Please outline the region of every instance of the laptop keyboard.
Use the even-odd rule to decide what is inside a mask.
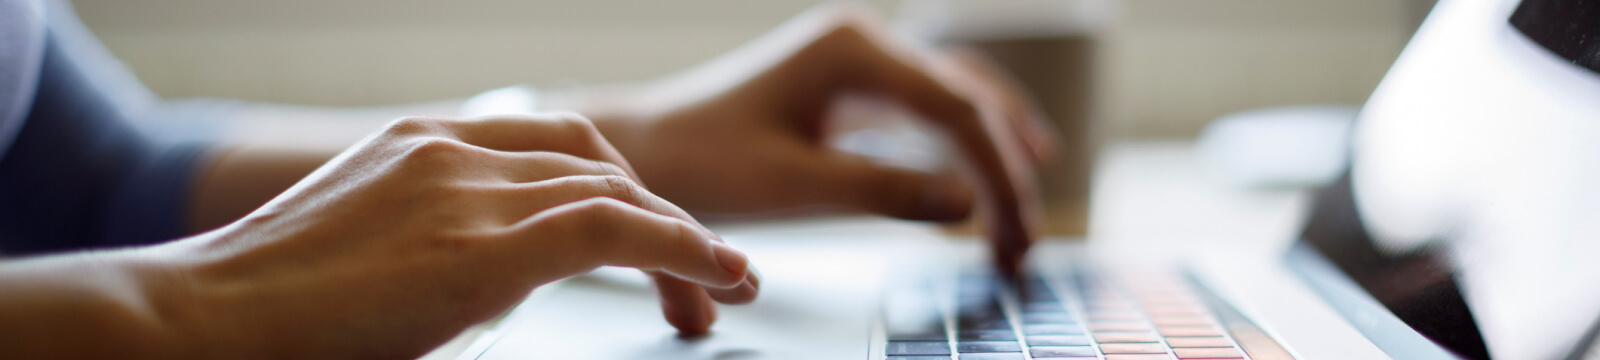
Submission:
[[[964,274],[942,284],[934,281],[893,287],[886,293],[883,323],[886,337],[882,353],[872,359],[903,360],[951,360],[1097,359],[1114,360],[1240,359],[1272,360],[1292,359],[1286,351],[1252,323],[1179,273],[1129,273],[1107,274],[1076,272],[1055,278],[1032,274],[1015,283],[984,274]]]

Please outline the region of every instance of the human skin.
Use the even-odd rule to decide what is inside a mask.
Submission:
[[[1034,235],[1039,209],[1033,166],[1051,151],[1052,133],[1027,97],[986,59],[971,51],[919,49],[891,35],[871,13],[857,7],[833,5],[811,11],[737,50],[684,73],[640,85],[577,95],[573,101],[556,97],[557,104],[588,115],[633,164],[652,191],[692,212],[743,213],[822,206],[833,206],[915,220],[951,221],[964,219],[976,207],[983,220],[998,269],[1013,273]],[[825,145],[830,105],[846,92],[888,98],[947,134],[968,171],[965,179],[951,174],[933,174],[878,164],[861,156],[837,151]]]
[[[753,299],[756,290],[747,259],[683,211],[639,186],[627,165],[586,119],[569,114],[453,120],[405,118],[348,150],[264,206],[226,227],[159,246],[14,260],[0,267],[0,271],[0,357],[235,358],[401,358],[421,355],[471,325],[489,319],[520,301],[534,287],[604,266],[634,267],[687,286],[714,288],[728,299]]]
[[[688,213],[742,213],[829,206],[912,219],[946,221],[964,218],[975,209],[984,218],[1000,269],[1013,271],[1032,236],[1036,207],[1030,166],[1050,150],[1048,134],[1026,97],[984,60],[968,52],[916,48],[887,34],[875,17],[857,7],[829,5],[807,13],[720,59],[676,76],[639,84],[549,94],[551,107],[574,109],[593,116],[593,125],[573,115],[462,120],[410,119],[399,122],[339,154],[250,144],[228,147],[210,158],[192,193],[190,223],[197,236],[157,246],[0,262],[0,333],[21,335],[0,337],[0,358],[58,357],[181,358],[259,354],[263,357],[413,357],[445,341],[465,327],[505,311],[535,286],[604,265],[641,267],[655,279],[667,321],[684,333],[706,333],[716,316],[715,302],[742,303],[755,298],[760,280],[740,256],[693,220]],[[825,110],[836,95],[847,92],[875,94],[895,101],[950,135],[969,171],[964,179],[886,167],[824,147]],[[738,271],[713,272],[728,258]]]
[[[1000,270],[1015,270],[1034,232],[1038,211],[1031,167],[1052,151],[1052,133],[1029,98],[1013,82],[981,55],[960,49],[921,49],[888,34],[873,13],[858,6],[834,4],[815,8],[746,45],[704,65],[663,79],[633,84],[544,93],[545,107],[575,110],[589,117],[636,169],[648,190],[695,214],[769,213],[802,208],[831,207],[919,220],[950,221],[965,218],[976,209],[985,225]],[[963,174],[931,174],[881,166],[855,155],[835,151],[822,144],[827,120],[822,112],[837,95],[848,92],[880,96],[898,102],[952,137],[967,171]],[[192,200],[191,227],[197,231],[221,226],[254,209],[324,161],[326,153],[247,143],[219,155],[199,181]],[[716,318],[715,297],[691,286],[658,286],[667,321],[684,333],[705,333]]]

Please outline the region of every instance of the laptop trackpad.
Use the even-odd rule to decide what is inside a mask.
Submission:
[[[770,249],[744,248],[763,272],[762,296],[752,304],[719,307],[720,316],[710,335],[698,338],[682,338],[663,320],[657,298],[644,276],[627,269],[603,269],[594,274],[574,279],[552,293],[524,304],[501,328],[501,336],[478,359],[718,359],[818,359],[863,358],[868,354],[873,316],[878,299],[881,259],[866,252],[822,249],[812,246],[784,246]]]

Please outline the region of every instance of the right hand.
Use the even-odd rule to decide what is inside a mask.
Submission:
[[[635,267],[655,278],[669,322],[687,334],[705,332],[716,315],[713,300],[734,304],[753,300],[759,284],[743,254],[729,247],[682,210],[643,189],[627,163],[587,120],[576,115],[543,115],[460,120],[405,118],[340,155],[254,213],[222,229],[152,249],[173,266],[160,266],[151,301],[193,353],[185,358],[246,354],[274,358],[328,357],[332,358],[417,357],[472,325],[489,319],[521,301],[535,287],[604,266]]]
[[[1020,85],[986,57],[972,49],[927,50],[893,34],[888,25],[863,6],[827,4],[806,13],[730,53],[690,71],[637,87],[566,101],[599,119],[602,130],[618,143],[656,193],[696,212],[743,213],[826,207],[841,207],[909,219],[945,221],[959,220],[978,209],[999,271],[1014,276],[1036,234],[1041,211],[1033,167],[1051,152],[1054,131]],[[833,127],[827,111],[840,97],[867,94],[890,100],[948,135],[972,181],[881,165],[859,155],[836,151],[825,144]]]

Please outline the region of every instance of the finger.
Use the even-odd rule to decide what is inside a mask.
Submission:
[[[935,77],[922,55],[907,46],[891,40],[871,20],[850,21],[827,34],[790,65],[794,73],[815,76],[816,63],[831,65],[820,67],[830,72],[834,84],[816,84],[832,88],[859,88],[889,96],[904,104],[950,134],[969,162],[973,164],[985,186],[1002,201],[1015,203],[1018,190],[1014,179],[1020,179],[1027,168],[1017,161],[1026,157],[1014,142],[1000,142],[994,134],[1006,134],[1005,129],[990,125],[984,118],[1003,115],[982,108],[965,96]]]
[[[680,208],[643,188],[637,181],[624,176],[612,174],[613,175],[585,175],[565,176],[537,182],[506,185],[488,194],[483,201],[490,202],[498,205],[501,212],[515,217],[514,222],[536,213],[561,205],[599,197],[614,199],[645,210],[691,222],[695,222],[692,216]],[[712,237],[716,235],[707,233]]]
[[[992,251],[991,255],[995,264],[1002,275],[1012,279],[1016,279],[1022,268],[1024,257],[1035,235],[1029,231],[1031,224],[1037,224],[1039,213],[1036,207],[1020,207],[1017,213],[1007,214],[1003,211],[989,211],[983,213],[992,214],[985,222],[991,226],[985,227]]]
[[[1002,272],[1015,272],[1015,268],[1007,268],[1019,263],[1032,238],[1038,207],[1031,165],[1025,150],[1014,141],[1000,141],[1010,133],[1000,119],[1003,115],[993,109],[981,107],[954,87],[933,76],[925,59],[918,51],[894,40],[872,20],[846,21],[799,55],[788,71],[798,75],[830,77],[845,88],[858,88],[887,95],[896,99],[949,133],[977,174],[987,219],[986,224]],[[819,63],[834,72],[826,75],[814,74]],[[808,67],[801,63],[817,61]]]
[[[869,212],[911,220],[954,221],[965,219],[972,211],[974,199],[970,189],[952,175],[937,175],[906,169],[880,165],[862,156],[832,150],[816,150],[820,153],[797,165],[802,168],[801,175],[815,177],[810,182],[820,185],[812,187],[818,193],[810,194],[812,198]]]
[[[957,94],[943,84],[935,80],[919,67],[899,61],[885,61],[879,64],[888,69],[875,76],[864,76],[860,79],[865,85],[896,96],[937,125],[945,129],[955,140],[966,160],[972,163],[989,189],[998,200],[1013,206],[1021,190],[1019,185],[1025,177],[1032,176],[1027,173],[1028,166],[1020,161],[1027,156],[1012,142],[998,141],[997,134],[1007,134],[1005,130],[982,118],[1002,116],[992,110],[981,108],[965,97]]]
[[[706,334],[717,316],[717,311],[712,299],[705,289],[697,284],[683,280],[661,272],[648,272],[654,281],[659,295],[664,317],[669,324],[678,329],[680,333],[692,335]]]
[[[1020,83],[991,58],[969,47],[946,48],[938,58],[944,61],[935,61],[935,68],[950,82],[971,83],[980,94],[989,95],[991,101],[1003,109],[1014,136],[1031,150],[1030,154],[1036,162],[1042,162],[1053,152],[1058,141],[1054,127],[1038,104]]]
[[[604,137],[590,120],[576,113],[564,112],[534,114],[494,115],[450,122],[449,127],[463,142],[490,149],[507,152],[528,152],[539,151],[563,153],[587,159],[612,163],[622,168],[631,177],[637,179],[637,175],[620,153]]]
[[[717,310],[712,301],[730,304],[738,304],[747,303],[754,300],[759,286],[759,277],[753,267],[746,280],[738,286],[724,289],[714,288],[705,288],[697,284],[660,272],[647,272],[655,282],[660,299],[664,316],[667,322],[684,334],[696,335],[708,332],[710,325],[717,319]]]
[[[683,210],[650,193],[628,178],[620,176],[572,176],[531,184],[519,184],[520,196],[495,196],[510,206],[519,206],[537,210],[512,210],[512,214],[518,211],[535,212],[558,205],[595,197],[608,197],[656,213],[692,222],[692,218]],[[706,289],[697,284],[683,280],[659,271],[646,271],[656,282],[665,317],[669,323],[685,334],[703,334],[716,318],[715,307],[712,301],[734,304],[752,302],[758,291],[759,281],[753,269],[740,284],[726,289],[712,288]]]
[[[705,291],[717,302],[725,304],[744,304],[752,302],[756,299],[759,294],[761,283],[761,276],[759,271],[753,264],[749,266],[749,271],[743,282],[736,286],[728,288],[705,288]]]
[[[610,162],[590,159],[558,152],[536,151],[532,152],[490,152],[490,155],[503,161],[503,165],[495,168],[500,174],[502,180],[514,183],[530,183],[572,176],[614,176],[635,179],[629,171],[620,165]]]
[[[676,218],[659,214],[610,198],[591,198],[554,207],[538,213],[511,227],[510,236],[519,240],[510,242],[523,248],[511,250],[521,254],[556,251],[572,255],[568,261],[577,265],[576,271],[599,266],[618,266],[660,271],[706,286],[721,288],[733,287],[743,282],[749,269],[748,259],[744,254],[714,239],[710,232],[692,223]]]
[[[497,213],[513,214],[516,219],[559,205],[597,197],[604,197],[618,200],[649,211],[695,223],[692,216],[677,206],[649,192],[632,179],[620,176],[570,176],[534,183],[516,184],[506,188],[501,193],[491,194],[487,201],[498,202],[502,210]],[[754,300],[759,290],[759,275],[752,266],[750,273],[740,285],[726,289],[707,289],[715,300],[722,303],[734,304],[747,303]],[[709,233],[710,237],[719,242],[724,241],[713,233]]]

